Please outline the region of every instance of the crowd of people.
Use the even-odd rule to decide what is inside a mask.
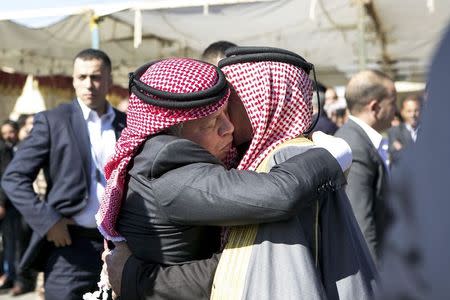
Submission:
[[[364,70],[353,75],[346,86],[344,97],[339,98],[332,87],[326,87],[313,79],[314,65],[295,53],[283,49],[263,47],[241,47],[222,40],[210,45],[199,60],[188,58],[171,58],[147,63],[130,74],[129,97],[125,114],[108,103],[106,96],[112,84],[111,61],[102,50],[86,49],[75,55],[73,66],[73,86],[77,95],[73,101],[34,115],[23,115],[17,121],[7,120],[2,123],[0,147],[1,162],[0,217],[2,224],[3,259],[0,287],[15,296],[35,290],[38,271],[42,273],[44,299],[94,299],[104,297],[133,299],[374,299],[381,290],[379,271],[382,267],[386,236],[396,217],[390,201],[391,176],[402,163],[404,154],[421,136],[420,114],[425,95],[411,94],[398,101],[393,79],[379,70]],[[401,117],[400,124],[392,125],[395,114]]]

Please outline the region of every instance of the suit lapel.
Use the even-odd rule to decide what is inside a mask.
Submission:
[[[75,147],[77,147],[81,157],[81,161],[86,178],[89,187],[90,183],[89,177],[91,165],[91,149],[89,135],[87,126],[81,108],[76,99],[72,103],[72,111],[70,121],[71,129],[75,143]]]
[[[361,137],[364,142],[368,144],[370,151],[369,155],[380,165],[385,169],[385,165],[379,153],[378,154],[378,149],[376,149],[369,137],[366,133],[357,123],[350,119],[348,122],[349,122],[349,126],[351,126]]]
[[[413,143],[413,138],[412,140],[411,134],[404,123],[400,124],[401,133],[402,137],[404,140],[404,145],[407,145]]]
[[[378,199],[384,194],[384,190],[386,186],[388,179],[388,171],[386,166],[382,158],[366,133],[356,122],[350,120],[347,122],[351,122],[349,125],[359,134],[364,142],[368,144],[369,152],[367,154],[377,166],[379,175],[375,184],[375,192]]]

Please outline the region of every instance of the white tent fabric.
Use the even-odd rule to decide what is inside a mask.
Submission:
[[[37,113],[46,109],[45,102],[43,97],[38,88],[38,83],[34,80],[32,75],[28,75],[23,89],[22,93],[17,100],[13,109],[8,119],[17,120],[21,114],[33,114]]]
[[[150,60],[172,56],[184,56],[199,57],[202,51],[209,43],[219,40],[228,40],[241,45],[252,45],[281,47],[297,52],[316,65],[321,80],[327,84],[342,84],[346,82],[342,74],[349,75],[358,70],[358,11],[357,0],[281,0],[257,3],[211,6],[206,16],[202,7],[142,10],[142,43],[136,50],[133,46],[135,10],[125,10],[105,16],[100,24],[100,47],[112,57],[116,81],[126,86],[127,74],[138,66]],[[386,45],[384,53],[371,18],[365,17],[366,36],[366,53],[368,66],[377,66],[386,56],[397,79],[408,80],[423,80],[433,50],[450,18],[450,0],[432,0],[434,11],[427,9],[430,0],[366,0],[373,3],[379,20],[380,30],[385,36]],[[0,65],[35,74],[70,74],[73,56],[81,49],[91,46],[88,15],[74,15],[51,26],[39,29],[31,29],[9,21],[0,21]]]

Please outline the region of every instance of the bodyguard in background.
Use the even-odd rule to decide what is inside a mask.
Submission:
[[[384,73],[374,70],[360,71],[351,78],[346,88],[345,96],[350,112],[349,120],[336,132],[336,136],[342,138],[350,145],[353,156],[352,164],[347,178],[348,182],[346,191],[359,225],[375,261],[380,257],[380,246],[389,217],[386,201],[386,196],[388,180],[387,143],[380,133],[389,128],[391,121],[394,117],[396,96],[394,82]]]
[[[419,129],[419,121],[422,104],[422,102],[419,96],[412,94],[402,100],[401,105],[400,114],[403,120],[398,126],[390,128],[388,132],[389,142],[389,146],[390,164],[392,166],[398,163],[399,157],[403,150],[411,144],[415,143]]]
[[[21,263],[23,268],[32,268],[44,271],[45,279],[45,296],[46,300],[59,299],[81,299],[85,292],[96,289],[96,284],[101,267],[101,253],[103,249],[103,240],[97,229],[94,216],[99,206],[99,199],[103,196],[105,181],[103,173],[103,167],[109,157],[113,153],[116,140],[125,125],[125,115],[111,107],[107,101],[106,96],[112,84],[110,59],[104,52],[92,49],[86,49],[77,54],[74,61],[73,82],[77,98],[70,103],[61,105],[54,109],[37,114],[29,138],[24,141],[4,174],[2,185],[6,193],[33,229],[33,236]],[[34,192],[32,184],[41,168],[43,168],[48,186],[44,201],[39,200],[38,195]]]

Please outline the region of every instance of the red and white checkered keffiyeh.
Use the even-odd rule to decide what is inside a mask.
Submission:
[[[229,91],[219,102],[203,107],[188,109],[168,109],[151,105],[137,98],[133,93],[130,97],[127,118],[127,124],[115,146],[115,153],[105,167],[105,174],[107,181],[104,197],[100,203],[100,208],[96,215],[96,220],[100,231],[106,239],[113,241],[121,241],[125,239],[115,230],[115,224],[121,207],[128,164],[142,143],[150,136],[179,123],[205,117],[217,111],[228,101]],[[213,66],[196,60],[184,58],[162,60],[150,66],[139,80],[152,87],[163,91],[175,93],[190,93],[205,90],[215,85],[218,80],[217,72]]]
[[[310,127],[312,115],[312,82],[306,72],[299,68],[286,63],[267,61],[269,62],[257,62],[241,63],[223,67],[222,70],[242,101],[250,120],[254,132],[254,136],[248,150],[239,164],[238,169],[255,170],[268,154],[278,145],[301,134]]]

